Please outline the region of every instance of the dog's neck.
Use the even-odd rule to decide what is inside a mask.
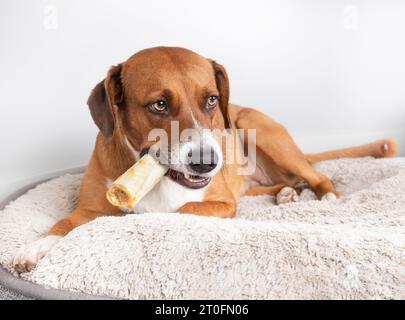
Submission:
[[[96,140],[96,146],[95,150],[97,151],[96,157],[98,164],[104,175],[106,177],[114,180],[132,166],[138,160],[139,152],[134,148],[125,135],[114,135],[109,142],[99,133]]]

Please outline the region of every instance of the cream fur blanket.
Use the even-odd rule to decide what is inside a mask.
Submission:
[[[334,201],[317,201],[309,189],[303,192],[300,202],[275,207],[272,197],[265,196],[241,198],[237,220],[222,219],[163,213],[128,215],[124,217],[104,217],[75,229],[56,245],[31,273],[24,274],[23,278],[45,286],[121,298],[137,299],[148,298],[175,299],[179,298],[228,299],[370,299],[405,299],[405,158],[381,159],[362,158],[323,162],[317,165],[319,170],[332,178],[338,190],[344,193],[344,197]],[[38,186],[0,212],[0,263],[12,272],[11,260],[18,247],[37,238],[55,222],[69,212],[74,206],[82,175],[66,175]]]

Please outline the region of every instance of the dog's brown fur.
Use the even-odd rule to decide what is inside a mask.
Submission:
[[[152,128],[164,128],[170,137],[170,120],[179,120],[181,130],[192,127],[191,109],[199,122],[206,128],[257,129],[257,161],[262,172],[256,173],[270,178],[272,185],[259,185],[246,190],[246,179],[262,181],[254,175],[246,177],[237,174],[238,165],[225,163],[223,169],[214,177],[205,194],[204,201],[186,203],[177,212],[225,218],[235,218],[236,204],[242,194],[256,195],[265,194],[275,195],[285,186],[295,186],[301,181],[305,181],[315,192],[320,199],[328,192],[340,196],[329,179],[316,171],[311,165],[319,161],[347,157],[373,156],[377,158],[391,156],[396,153],[396,144],[391,140],[382,140],[363,146],[317,154],[302,154],[285,128],[265,115],[251,108],[245,108],[228,103],[229,93],[229,82],[225,69],[213,61],[181,48],[158,47],[141,51],[122,64],[111,68],[106,78],[95,87],[88,101],[93,119],[100,129],[95,148],[82,184],[77,208],[68,216],[54,225],[46,235],[65,235],[74,228],[100,216],[113,214],[122,215],[121,211],[107,202],[105,195],[107,189],[106,178],[114,180],[137,160],[124,141],[125,135],[137,151],[149,146],[147,135]],[[144,106],[162,95],[162,89],[165,95],[170,97],[172,111],[170,115],[163,118],[146,111]],[[218,94],[220,98],[218,111],[207,113],[201,106],[209,94]]]

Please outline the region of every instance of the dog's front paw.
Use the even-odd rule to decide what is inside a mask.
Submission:
[[[16,271],[20,273],[32,271],[36,266],[39,260],[43,258],[50,250],[60,239],[60,236],[47,236],[37,240],[20,248],[14,258],[13,264]]]
[[[299,196],[295,189],[291,187],[285,187],[279,191],[276,197],[276,202],[278,205],[285,204],[291,202],[295,202],[299,201]]]

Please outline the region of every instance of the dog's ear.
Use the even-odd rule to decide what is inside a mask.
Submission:
[[[114,129],[116,125],[117,117],[116,108],[122,103],[123,97],[123,90],[121,78],[121,65],[111,67],[105,79],[96,85],[87,101],[92,117],[94,121],[107,141],[110,140],[114,133]]]
[[[212,60],[210,60],[213,67],[216,83],[217,87],[219,91],[219,98],[220,108],[223,115],[224,119],[225,128],[230,128],[230,124],[228,112],[229,95],[230,95],[229,81],[227,73],[224,67]]]

